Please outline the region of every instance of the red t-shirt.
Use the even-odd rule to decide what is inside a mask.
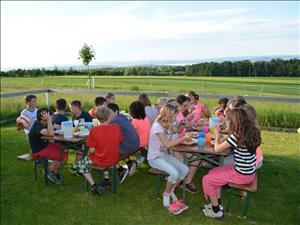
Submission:
[[[119,146],[122,140],[123,140],[123,136],[121,130],[119,126],[115,124],[104,124],[91,128],[87,143],[88,147],[95,147],[95,152],[89,155],[89,159],[97,166],[109,166],[113,165],[117,163],[119,159]]]

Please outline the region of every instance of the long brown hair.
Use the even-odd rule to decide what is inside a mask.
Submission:
[[[238,146],[241,147],[246,147],[250,153],[254,154],[256,152],[256,148],[261,144],[261,134],[255,123],[249,116],[245,110],[241,108],[233,108],[228,114],[229,129],[229,133],[234,135],[236,137]]]

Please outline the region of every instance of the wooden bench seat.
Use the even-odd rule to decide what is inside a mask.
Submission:
[[[101,170],[111,169],[115,167],[113,164],[113,166],[101,167],[91,164],[87,164],[86,167],[94,170],[99,170],[103,171]]]
[[[169,175],[165,172],[158,169],[152,168],[151,167],[148,171],[148,173],[155,175],[161,175],[166,176]]]
[[[229,187],[235,188],[241,190],[251,192],[256,192],[257,190],[257,179],[255,176],[255,178],[251,183],[242,185],[237,184],[229,183]]]

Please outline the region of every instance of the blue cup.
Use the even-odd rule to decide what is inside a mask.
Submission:
[[[91,122],[86,122],[85,124],[88,129],[91,129],[93,127],[93,123]]]
[[[199,133],[199,137],[200,137],[204,138],[205,136],[205,131],[200,131]]]
[[[197,143],[199,147],[204,147],[205,143],[205,138],[201,137],[199,137]]]

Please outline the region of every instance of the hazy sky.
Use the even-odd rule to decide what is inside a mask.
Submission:
[[[292,54],[299,54],[300,12],[299,2],[295,1],[287,2],[255,1],[251,2],[225,1],[204,2],[198,1],[189,2],[185,1],[145,2],[134,1],[128,2],[102,2],[73,2],[69,1],[61,2],[20,2],[1,1],[1,68],[30,66],[48,66],[70,64],[82,64],[78,59],[78,51],[84,42],[94,46],[96,53],[95,63],[114,61],[119,61],[177,59],[196,59],[217,57],[236,56]]]

